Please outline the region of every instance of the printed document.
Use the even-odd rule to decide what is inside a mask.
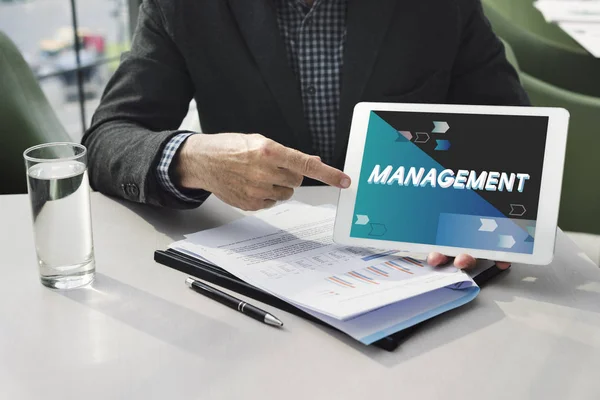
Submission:
[[[433,268],[419,260],[396,252],[336,245],[332,240],[335,211],[334,207],[316,207],[294,202],[288,202],[220,227],[188,235],[186,240],[174,243],[171,247],[197,257],[205,258],[248,283],[291,303],[335,325],[376,310],[382,313],[410,312],[409,303],[413,309],[418,305],[408,302],[402,307],[398,305],[410,299],[418,299],[423,306],[425,293],[430,303],[446,303],[465,295],[458,289],[477,287],[469,276],[453,267]],[[429,294],[441,289],[437,296]]]

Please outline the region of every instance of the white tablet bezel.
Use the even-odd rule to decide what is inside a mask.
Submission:
[[[392,249],[420,253],[435,251],[451,256],[466,253],[478,258],[539,265],[546,265],[552,262],[554,251],[567,137],[569,114],[567,110],[558,108],[458,105],[378,103],[358,103],[354,110],[344,170],[352,179],[351,187],[340,192],[334,231],[334,241],[339,244]],[[369,118],[371,111],[385,111],[468,114],[548,116],[548,130],[543,165],[534,249],[533,254],[527,254],[442,246],[350,237],[351,228],[354,221],[354,210]]]

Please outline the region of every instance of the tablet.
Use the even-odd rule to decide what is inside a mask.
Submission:
[[[550,263],[553,258],[567,136],[569,114],[565,109],[525,107],[379,103],[359,103],[354,111],[344,172],[352,178],[351,188],[341,191],[335,223],[334,240],[341,244],[424,253],[436,251],[452,257],[465,252],[479,258],[542,265]]]

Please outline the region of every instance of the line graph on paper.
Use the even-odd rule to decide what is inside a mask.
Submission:
[[[393,257],[395,258],[374,264],[361,269],[349,271],[342,274],[333,275],[325,278],[327,282],[339,289],[352,289],[363,288],[367,285],[374,286],[379,285],[387,281],[396,281],[404,280],[430,273],[430,269],[425,267],[425,263],[410,257]]]

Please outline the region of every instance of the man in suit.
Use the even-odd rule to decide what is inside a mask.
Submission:
[[[350,178],[340,171],[344,161],[353,106],[360,101],[517,105],[529,103],[513,68],[507,63],[503,47],[484,16],[479,0],[144,0],[131,47],[108,85],[91,127],[82,140],[89,150],[89,167],[92,186],[99,191],[139,202],[168,207],[188,208],[200,205],[211,192],[229,205],[255,211],[291,197],[295,187],[317,181],[341,188],[350,186]],[[204,133],[196,134],[176,130],[194,97]],[[462,268],[474,264],[472,256],[459,256],[454,263]],[[429,257],[432,264],[444,263],[447,258],[435,253]]]

